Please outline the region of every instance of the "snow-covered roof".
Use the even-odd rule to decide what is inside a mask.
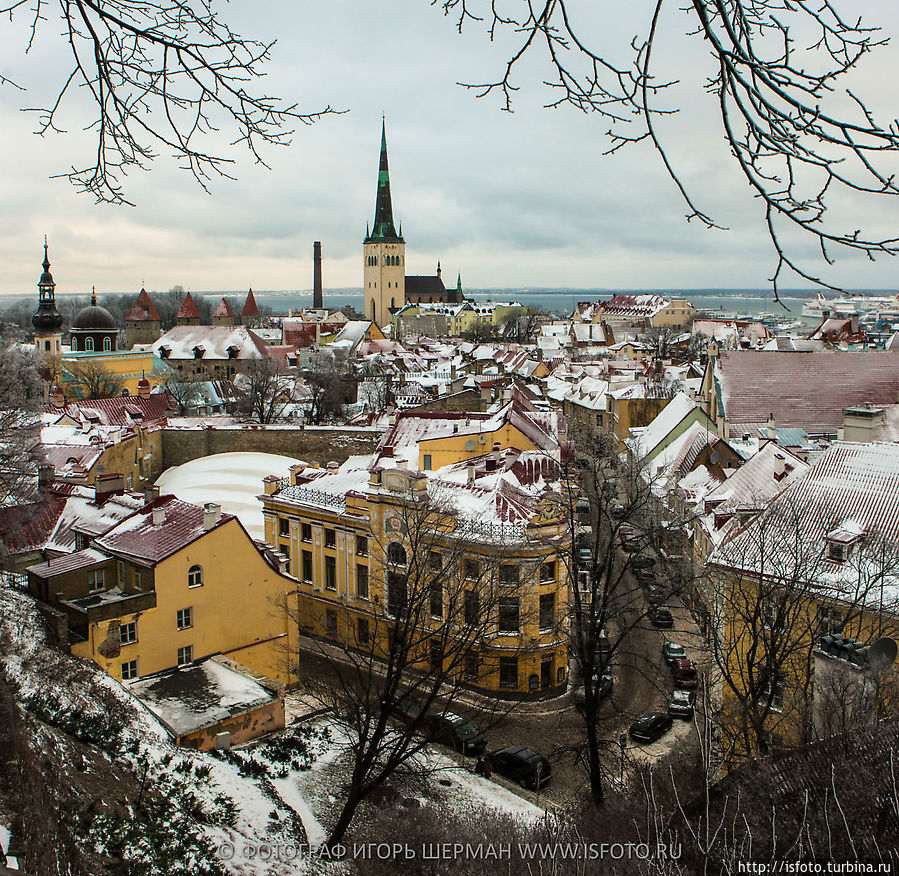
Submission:
[[[268,354],[265,342],[251,330],[243,326],[207,326],[185,325],[173,327],[151,345],[151,349],[165,359],[195,359],[197,352],[201,352],[203,360],[227,360],[233,358],[241,360],[266,358]]]
[[[635,437],[627,439],[626,443],[637,458],[646,458],[652,455],[652,451],[662,442],[683,419],[695,411],[698,407],[695,403],[686,393],[678,392],[649,424],[644,428],[640,429]]]

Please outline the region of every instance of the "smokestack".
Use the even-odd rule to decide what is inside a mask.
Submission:
[[[208,531],[216,525],[220,519],[221,515],[221,506],[217,503],[210,503],[204,503],[204,529]]]
[[[322,270],[321,242],[317,241],[313,245],[314,271],[313,308],[318,309],[323,309]]]

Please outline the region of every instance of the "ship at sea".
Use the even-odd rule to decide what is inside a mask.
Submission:
[[[819,291],[813,299],[806,302],[802,308],[802,315],[810,317],[847,316],[858,315],[876,317],[894,315],[899,319],[899,294],[886,296],[847,295],[836,299],[828,299]]]

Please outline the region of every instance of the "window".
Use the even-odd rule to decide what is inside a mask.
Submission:
[[[500,586],[510,587],[518,585],[519,581],[519,570],[517,565],[508,564],[504,564],[499,566],[499,582]]]
[[[443,591],[442,582],[436,580],[431,582],[430,587],[430,613],[433,618],[443,618]]]
[[[187,629],[193,626],[192,617],[192,607],[177,610],[177,629],[182,630]]]
[[[541,595],[539,601],[539,628],[541,631],[550,630],[554,627],[555,619],[555,594],[551,593]]]
[[[331,637],[335,637],[337,634],[337,611],[334,609],[326,609],[326,634]]]
[[[366,557],[368,556],[368,541],[366,536],[358,535],[356,537],[356,552],[357,556]]]
[[[470,559],[465,559],[463,564],[464,578],[471,580],[478,580],[480,573],[480,566],[478,561]]]
[[[442,568],[442,555],[437,551],[429,551],[429,567],[432,572],[439,572]]]
[[[432,639],[429,644],[429,660],[430,668],[433,673],[438,673],[442,671],[444,659],[444,650],[442,644],[439,640]]]
[[[356,635],[358,646],[368,646],[370,641],[369,621],[364,618],[357,618],[357,630]]]
[[[519,597],[500,597],[499,602],[499,632],[519,632]]]
[[[87,536],[83,533],[77,532],[75,534],[75,545],[76,551],[80,551],[88,547],[89,543]]]
[[[833,541],[828,541],[827,546],[827,555],[828,559],[838,562],[843,562],[846,558],[846,548],[845,544]]]
[[[518,657],[499,657],[500,688],[518,688]]]
[[[357,596],[365,599],[369,599],[369,571],[367,566],[363,565],[357,565],[356,572]]]
[[[405,549],[399,542],[393,542],[388,546],[387,555],[387,561],[392,564],[405,566],[407,561],[407,557]]]
[[[301,535],[302,541],[307,542],[312,542],[312,528],[311,524],[307,523],[301,523]]]
[[[103,349],[105,353],[111,351],[112,347],[111,339],[109,337],[105,337],[103,341]]]
[[[138,641],[137,634],[137,627],[136,622],[132,622],[125,624],[121,624],[119,628],[120,644],[125,645],[135,643]]]
[[[89,352],[94,352],[94,341],[92,337],[88,337],[85,341],[85,350]]]
[[[332,556],[325,556],[325,588],[331,590],[336,590],[337,584],[336,577],[336,558]]]
[[[188,587],[198,587],[203,585],[203,569],[198,565],[192,565],[188,572]]]
[[[137,660],[133,660],[126,662],[121,663],[121,677],[123,681],[136,679],[138,677]]]
[[[405,575],[401,575],[394,573],[388,573],[388,613],[393,616],[399,615],[405,606],[407,599],[407,580]]]
[[[336,534],[335,530],[326,528],[324,531],[324,544],[325,548],[336,548]]]
[[[838,609],[825,606],[819,606],[818,611],[818,635],[836,634],[842,632],[843,622],[843,613]]]
[[[184,666],[193,662],[193,650],[192,645],[189,645],[178,648],[177,653],[177,666]]]
[[[311,551],[303,550],[302,553],[302,580],[308,583],[312,583],[313,579],[313,559]]]
[[[432,470],[432,458],[431,454],[423,454],[423,470],[428,471]]]
[[[143,574],[141,570],[135,570],[135,587],[138,591],[143,589]]]
[[[477,592],[472,590],[466,590],[464,596],[464,622],[468,625],[473,626],[478,624],[480,611],[479,604],[479,596]]]
[[[117,566],[117,572],[118,586],[123,587],[125,583],[125,565],[123,561],[118,561]]]
[[[96,592],[104,589],[104,570],[100,569],[96,570],[88,571],[88,584],[90,592]]]
[[[551,561],[541,564],[540,579],[541,583],[548,583],[556,580],[556,565],[555,561]]]
[[[479,658],[477,650],[469,650],[465,653],[464,660],[464,671],[466,679],[477,679],[479,674]]]
[[[289,519],[285,518],[279,518],[279,535],[283,537],[287,537],[290,533],[290,524]]]
[[[770,680],[760,687],[759,700],[763,706],[767,704],[770,698],[771,709],[777,711],[783,710],[784,704],[784,681],[782,675],[776,674],[773,680],[773,686]]]

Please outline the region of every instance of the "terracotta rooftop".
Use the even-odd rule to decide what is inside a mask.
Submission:
[[[136,421],[143,425],[163,423],[167,417],[170,400],[166,393],[157,393],[145,398],[134,396],[71,401],[63,408],[50,404],[42,405],[41,413],[67,415],[77,422],[85,420],[94,421],[99,425],[108,426],[130,426]]]
[[[199,319],[200,315],[197,307],[190,293],[188,291],[176,315],[176,318],[181,319]]]
[[[259,315],[259,312],[252,289],[250,289],[242,310],[242,317],[254,317]]]
[[[139,294],[133,303],[131,308],[126,318],[127,321],[160,321],[160,316],[156,308],[145,289],[142,288]]]
[[[223,297],[212,313],[213,318],[233,317],[233,311],[225,298]]]
[[[843,422],[843,408],[870,402],[877,404],[896,403],[899,390],[899,356],[896,352],[838,351],[815,352],[742,351],[719,353],[715,373],[727,423],[763,423],[772,413],[778,425],[804,428],[811,435],[835,434]]]

